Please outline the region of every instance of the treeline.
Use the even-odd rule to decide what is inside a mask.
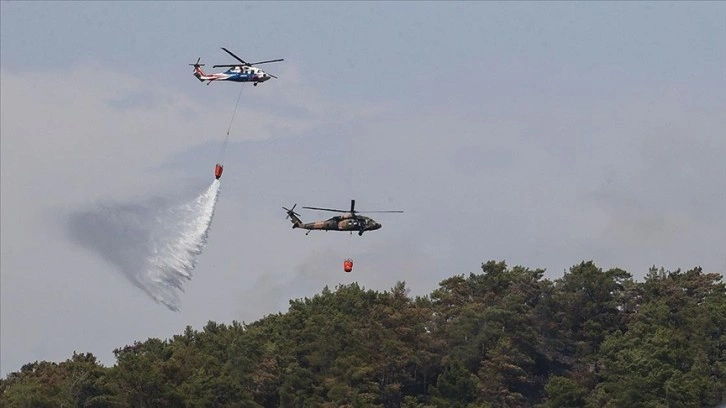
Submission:
[[[365,290],[356,284],[339,286],[333,292],[327,288],[314,297],[291,301],[288,312],[272,315],[250,324],[209,322],[200,332],[190,328],[168,340],[151,339],[114,350],[116,365],[104,368],[92,354],[75,354],[65,362],[31,362],[0,381],[0,406],[7,407],[486,407],[714,407],[726,401],[726,289],[720,274],[705,273],[699,268],[672,272],[652,268],[642,282],[635,282],[630,274],[620,269],[603,270],[589,261],[574,266],[558,280],[543,279],[544,271],[491,261],[482,265],[482,273],[447,278],[428,296],[411,298],[403,282],[386,292]]]

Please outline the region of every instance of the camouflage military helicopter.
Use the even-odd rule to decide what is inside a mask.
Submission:
[[[299,217],[301,215],[293,211],[297,204],[293,205],[291,209],[282,207],[287,213],[286,219],[290,218],[293,225],[292,228],[296,228],[307,229],[306,236],[313,230],[338,231],[358,231],[359,237],[366,231],[379,230],[382,225],[369,217],[358,215],[363,212],[355,210],[355,200],[351,200],[351,205],[350,210],[344,210],[313,207],[302,207],[302,208],[314,210],[336,212],[343,213],[343,215],[333,217],[327,220],[308,223],[303,223]],[[398,210],[396,211],[365,211],[362,213],[404,213]]]

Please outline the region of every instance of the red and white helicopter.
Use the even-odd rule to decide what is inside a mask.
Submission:
[[[200,68],[206,64],[199,64],[201,58],[198,58],[197,62],[193,64],[188,64],[194,67],[194,76],[198,78],[201,82],[207,81],[207,85],[214,81],[252,82],[255,86],[272,78],[278,78],[275,76],[265,72],[259,68],[252,66],[261,64],[284,61],[284,59],[278,59],[249,63],[238,57],[226,48],[222,47],[222,49],[236,59],[242,63],[240,64],[214,65],[213,68],[222,67],[228,67],[229,69],[221,73],[207,74]]]

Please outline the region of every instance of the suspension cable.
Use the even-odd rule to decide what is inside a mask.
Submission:
[[[245,84],[241,82],[240,89],[231,120],[230,121],[226,135],[220,154],[220,159],[218,163],[223,164],[226,153],[227,147],[229,141],[231,130],[232,125],[241,99],[242,90]]]

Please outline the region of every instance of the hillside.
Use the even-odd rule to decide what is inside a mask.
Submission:
[[[481,273],[446,278],[430,295],[411,298],[403,282],[386,292],[367,290],[356,284],[324,289],[314,297],[290,301],[288,312],[270,315],[250,324],[233,322],[229,325],[210,322],[199,331],[190,328],[168,340],[150,339],[114,350],[117,364],[104,368],[92,354],[75,354],[64,362],[31,362],[0,381],[0,404],[4,407],[356,407],[544,407],[623,406],[715,407],[726,399],[726,287],[721,276],[697,268],[684,272],[651,268],[643,282],[636,282],[628,272],[619,269],[603,270],[590,261],[577,264],[556,281],[543,278],[544,271],[492,261],[483,264]]]

